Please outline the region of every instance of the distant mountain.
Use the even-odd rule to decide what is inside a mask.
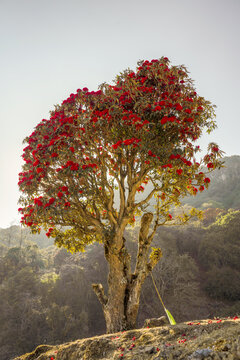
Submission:
[[[211,207],[215,208],[230,209],[228,208],[236,209],[240,209],[240,156],[236,155],[232,156],[223,158],[224,163],[224,167],[219,170],[215,170],[209,177],[211,181],[209,188],[195,196],[188,197],[183,199],[183,203],[202,209]]]

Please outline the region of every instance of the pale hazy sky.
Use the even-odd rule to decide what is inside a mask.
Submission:
[[[119,72],[129,67],[134,69],[138,60],[158,58],[166,55],[174,65],[185,64],[194,80],[198,93],[217,105],[217,117],[218,129],[209,137],[204,137],[200,143],[204,146],[210,141],[216,141],[227,155],[240,155],[239,143],[240,129],[239,109],[240,101],[240,72],[239,68],[240,62],[240,0],[79,0],[0,0],[0,67],[1,71],[0,84],[0,117],[1,121],[0,162],[0,227],[6,227],[19,219],[17,212],[19,195],[17,186],[18,174],[21,170],[22,141],[43,118],[47,118],[50,110],[78,88],[87,87],[93,91],[104,81],[111,82]]]

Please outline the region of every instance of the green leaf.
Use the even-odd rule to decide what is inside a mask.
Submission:
[[[164,309],[166,313],[168,318],[171,325],[176,325],[176,322],[169,310],[167,310],[164,306]]]

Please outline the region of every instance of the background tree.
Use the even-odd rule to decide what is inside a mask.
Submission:
[[[102,284],[94,284],[93,287],[102,305],[108,333],[135,327],[141,289],[145,279],[157,263],[161,257],[161,248],[153,248],[149,255],[151,243],[158,227],[162,225],[183,223],[196,213],[177,215],[174,220],[170,213],[171,207],[180,205],[180,199],[188,194],[194,195],[208,186],[210,180],[200,168],[203,163],[210,172],[221,164],[220,160],[221,154],[216,144],[209,144],[208,153],[199,164],[195,159],[195,154],[200,148],[194,144],[205,128],[210,133],[216,126],[214,119],[214,106],[197,94],[185,66],[170,66],[168,58],[162,58],[158,60],[139,62],[136,72],[128,70],[116,77],[115,85],[103,84],[98,91],[89,92],[87,88],[79,89],[53,111],[49,120],[44,119],[36,127],[33,133],[25,140],[28,144],[24,151],[23,157],[25,161],[19,182],[20,189],[24,195],[21,199],[22,222],[36,232],[42,227],[47,230],[47,235],[55,238],[56,245],[65,247],[72,252],[83,251],[86,245],[94,241],[103,243],[106,258],[109,266],[108,292],[105,296]],[[134,269],[132,269],[130,255],[125,245],[124,230],[128,224],[134,223],[136,216],[142,216],[138,239],[138,250]],[[148,207],[149,201],[155,197],[156,207],[154,211]]]

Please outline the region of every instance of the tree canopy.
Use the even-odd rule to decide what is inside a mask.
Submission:
[[[42,226],[48,229],[47,235],[55,237],[58,245],[66,247],[70,250],[81,250],[92,240],[103,240],[105,231],[111,231],[111,227],[117,225],[125,218],[126,224],[134,221],[134,216],[145,210],[151,197],[158,195],[155,202],[158,206],[154,220],[160,224],[172,221],[172,217],[169,211],[169,204],[179,205],[179,198],[191,193],[195,194],[207,187],[210,180],[200,169],[200,163],[195,161],[195,153],[200,150],[195,143],[204,129],[209,132],[216,127],[214,119],[214,106],[197,94],[185,66],[170,66],[168,58],[164,57],[158,60],[139,62],[136,72],[128,70],[117,76],[114,85],[103,83],[98,91],[90,91],[86,88],[79,89],[53,111],[49,120],[44,119],[36,127],[34,132],[24,140],[28,145],[24,150],[23,158],[25,162],[19,183],[20,189],[26,196],[20,199],[24,207],[19,209],[23,213],[22,222],[35,230]],[[216,160],[221,153],[215,144],[210,144],[209,154],[204,157],[203,162],[210,170],[220,164]],[[136,202],[135,198],[137,193],[142,193],[141,200]],[[119,203],[118,209],[115,202]]]

